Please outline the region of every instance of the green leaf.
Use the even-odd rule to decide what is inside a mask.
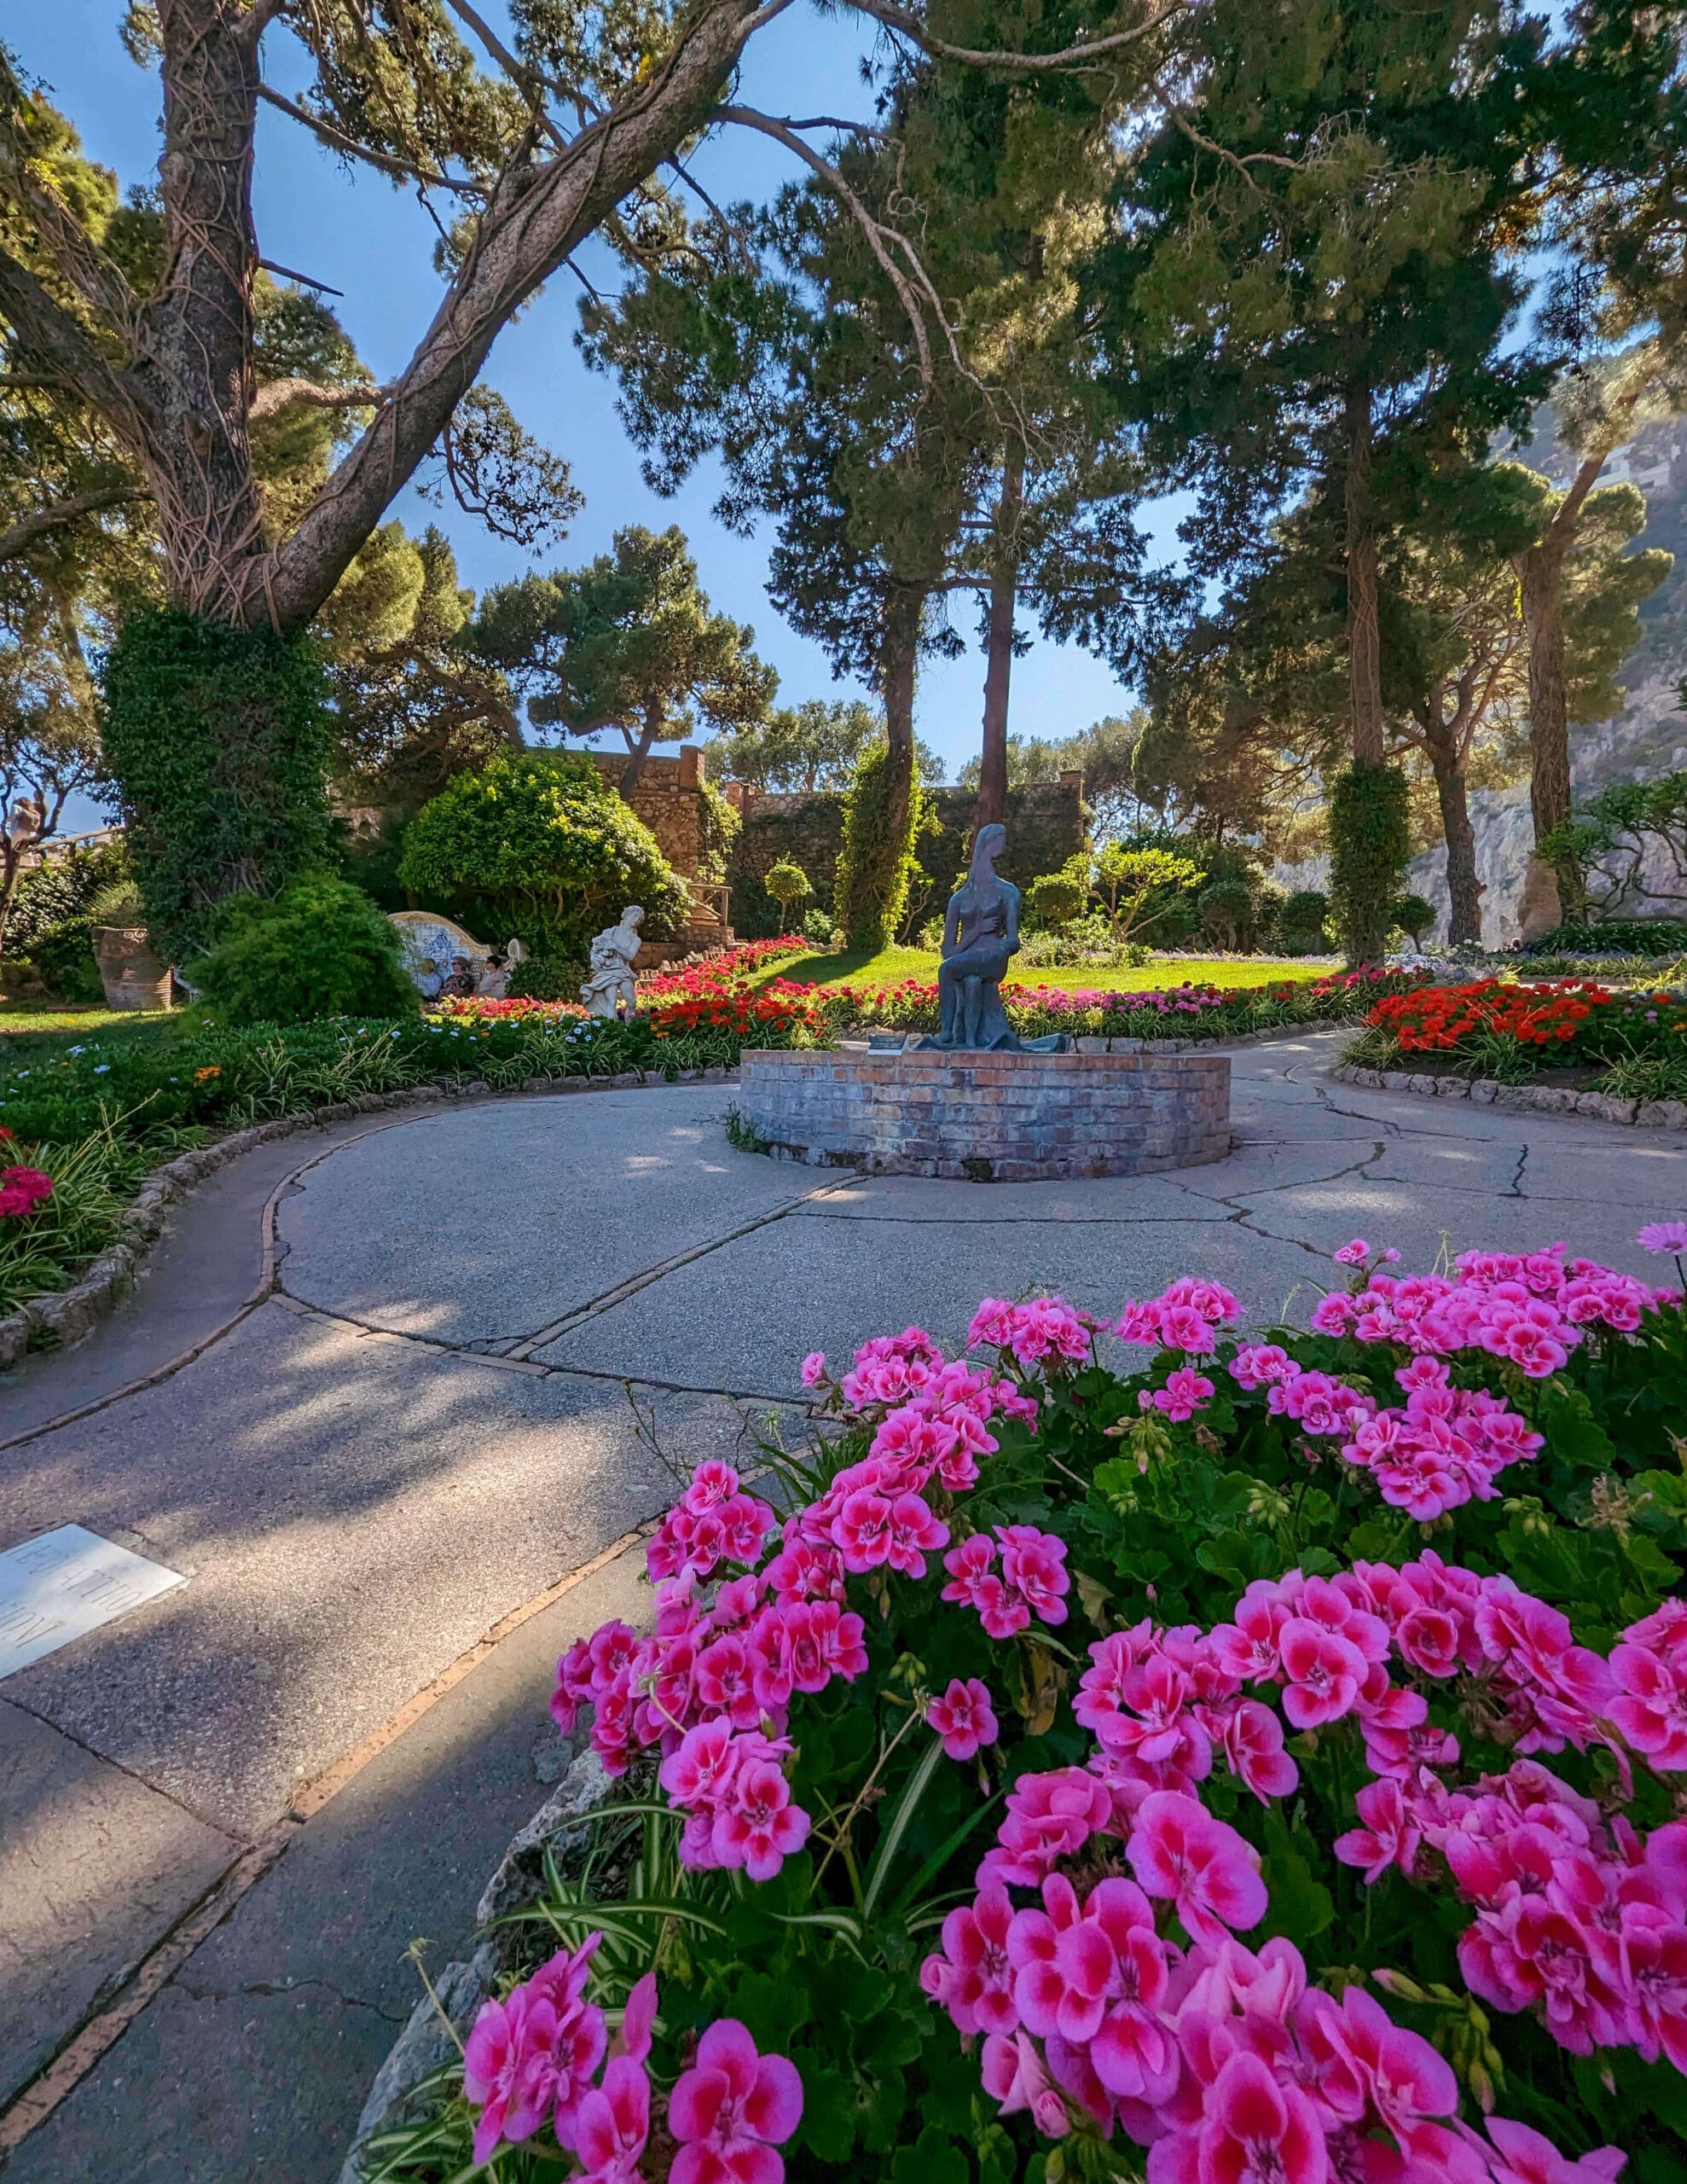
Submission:
[[[904,2146],[897,2152],[890,2173],[893,2184],[970,2184],[970,2167],[964,2154],[945,2133],[928,2125],[913,2146]]]
[[[864,1917],[871,1918],[882,1891],[891,1865],[923,1796],[944,1756],[942,1742],[933,1734],[929,1748],[907,1784],[890,1815],[882,1829],[867,1879],[862,1905]]]
[[[804,2106],[801,2132],[801,2140],[819,2160],[840,2164],[849,2158],[856,2135],[856,2098],[853,2080],[837,2070],[826,2068],[806,2052],[801,2059]]]

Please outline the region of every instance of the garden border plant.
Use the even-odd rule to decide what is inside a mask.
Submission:
[[[1682,1297],[1568,1254],[1470,1252],[1430,1277],[1354,1239],[1309,1333],[1244,1339],[1230,1292],[1191,1276],[1101,1322],[1052,1298],[986,1299],[954,1360],[918,1328],[868,1341],[842,1374],[811,1356],[801,1377],[823,1417],[803,1448],[766,1447],[784,1483],[785,1521],[718,1460],[698,1467],[647,1546],[654,1627],[610,1623],[564,1655],[551,1711],[565,1732],[588,1709],[592,1749],[623,1784],[583,1867],[546,1870],[540,1898],[504,1937],[525,1977],[484,1998],[460,2064],[438,2071],[415,2116],[365,2147],[363,2175],[423,2184],[495,2163],[504,2184],[571,2176],[600,2184],[857,2176],[1035,2184],[1141,2176],[1151,2184],[1272,2176],[1290,2184],[1663,2184],[1687,2144],[1687,1825],[1676,1817],[1687,1753],[1687,1496],[1670,1425],[1687,1362]],[[774,2129],[758,2129],[723,2051],[741,2042],[747,2074],[774,2041],[798,2077]],[[1646,1228],[1638,1240],[1681,1272],[1687,1221]],[[1104,1334],[1135,1348],[1122,1366],[1097,1354]],[[699,2069],[728,2081],[699,2105]]]

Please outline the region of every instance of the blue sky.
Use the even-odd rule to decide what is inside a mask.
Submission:
[[[758,650],[780,670],[782,701],[858,692],[858,684],[834,682],[822,651],[786,626],[766,597],[766,539],[745,540],[725,531],[710,514],[719,484],[706,468],[665,502],[645,486],[635,451],[615,414],[613,383],[586,369],[574,346],[578,284],[565,271],[498,340],[486,376],[533,433],[568,459],[587,504],[562,547],[544,549],[539,565],[579,561],[606,548],[616,528],[633,521],[686,529],[712,602],[755,627]],[[262,254],[345,292],[335,305],[368,365],[383,379],[402,367],[434,311],[441,287],[430,259],[434,233],[416,202],[364,169],[350,173],[287,117],[260,108],[254,196]],[[8,39],[79,129],[88,154],[114,168],[125,184],[154,178],[159,87],[125,55],[116,34],[123,0],[51,0],[8,26]],[[799,4],[757,36],[744,73],[741,96],[774,113],[867,112],[868,96],[860,80],[861,19]],[[1015,665],[1011,727],[1015,733],[1054,736],[1075,731],[1130,702],[1106,665],[1077,649],[1039,642]],[[955,770],[977,749],[983,665],[975,648],[963,659],[928,664],[918,694],[918,732]],[[694,164],[701,181],[716,197],[762,195],[797,171],[796,161],[770,141],[736,129],[705,148]],[[412,526],[439,520],[453,538],[464,581],[479,589],[522,573],[535,558],[494,538],[450,504],[438,513],[406,494],[394,511]],[[272,32],[266,41],[266,77],[284,90],[298,83],[299,56]],[[592,278],[613,278],[612,263],[602,253],[583,258]],[[1168,516],[1161,551],[1175,552]]]

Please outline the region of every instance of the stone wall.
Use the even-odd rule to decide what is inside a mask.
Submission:
[[[706,761],[701,747],[687,745],[675,757],[651,756],[646,759],[641,779],[626,800],[639,818],[650,828],[669,863],[683,877],[696,878],[702,868],[704,834],[700,791],[706,776]],[[618,788],[628,759],[623,752],[593,751],[589,753],[608,781]]]
[[[751,937],[768,937],[780,932],[783,921],[762,884],[772,864],[787,858],[802,867],[815,890],[812,903],[830,913],[833,904],[833,879],[843,834],[843,793],[838,790],[765,794],[729,784],[728,793],[744,821],[729,865],[734,928]],[[1071,772],[1054,782],[1030,785],[1009,791],[1006,812],[1007,849],[997,868],[1020,887],[1063,865],[1083,847],[1087,838],[1081,773]],[[965,869],[971,850],[977,792],[969,787],[928,787],[925,797],[938,827],[921,835],[917,853],[927,881],[915,886],[911,927],[940,915]]]
[[[841,1048],[820,1052],[747,1051],[742,1055],[737,1107],[740,1123],[773,1153],[815,1165],[984,1182],[1141,1174],[1219,1159],[1229,1153],[1230,1057],[1216,1054],[944,1052],[909,1048],[896,1053]]]

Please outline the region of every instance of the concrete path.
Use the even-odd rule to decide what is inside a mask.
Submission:
[[[790,1401],[802,1355],[917,1321],[955,1341],[981,1296],[1048,1287],[1101,1311],[1193,1269],[1229,1282],[1258,1320],[1304,1316],[1330,1275],[1330,1251],[1356,1232],[1428,1266],[1443,1248],[1570,1242],[1626,1269],[1655,1271],[1632,1240],[1645,1218],[1687,1212],[1687,1138],[1363,1091],[1322,1078],[1340,1041],[1328,1036],[1238,1054],[1232,1157],[1174,1176],[1034,1187],[856,1179],[733,1152],[722,1128],[730,1086],[466,1104],[259,1149],[195,1196],[132,1307],[87,1346],[0,1381],[0,1548],[72,1519],[186,1573],[188,1583],[0,1685],[0,2104],[29,2086],[155,1950],[156,1998],[10,2158],[10,2178],[229,2178],[267,2161],[290,2180],[331,2176],[369,2076],[416,1990],[404,1943],[458,1941],[486,1869],[540,1793],[534,1769],[551,1664],[565,1638],[638,1597],[628,1555],[566,1592],[558,1589],[665,1504],[670,1460],[749,1451],[769,1404]],[[292,1170],[276,1213],[277,1288],[258,1303],[261,1205]],[[116,1391],[212,1336],[246,1312],[183,1368],[128,1395]],[[439,1678],[462,1678],[410,1728],[406,1708]],[[0,2141],[33,2112],[26,2089]]]

